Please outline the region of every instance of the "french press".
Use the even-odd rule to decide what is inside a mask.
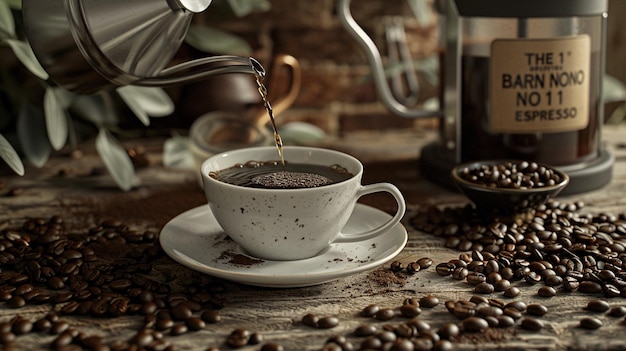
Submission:
[[[375,44],[355,21],[350,12],[350,0],[340,0],[338,11],[344,25],[365,50],[372,69],[379,95],[387,107],[398,116],[416,118],[436,116],[440,118],[440,137],[438,141],[425,147],[421,153],[421,164],[425,174],[438,183],[449,186],[449,172],[454,165],[462,162],[492,159],[523,159],[554,165],[569,174],[571,180],[564,193],[578,193],[601,187],[610,181],[614,158],[600,143],[603,119],[602,78],[604,73],[606,25],[608,0],[434,0],[438,14],[441,78],[440,111],[425,111],[403,105],[396,100],[388,87],[381,56]]]

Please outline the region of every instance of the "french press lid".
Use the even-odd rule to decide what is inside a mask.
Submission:
[[[585,16],[599,15],[608,11],[608,0],[451,0],[455,2],[459,15],[467,17],[515,17],[519,18],[562,17]],[[445,13],[445,4],[449,1],[445,0],[438,0],[436,4],[441,13]]]

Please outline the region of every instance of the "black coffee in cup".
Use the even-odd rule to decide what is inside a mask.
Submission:
[[[283,189],[312,188],[342,182],[354,176],[340,165],[318,165],[299,163],[285,163],[284,168],[280,161],[270,161],[266,162],[250,161],[243,164],[237,164],[232,167],[215,172],[211,172],[209,176],[220,181],[235,185],[254,188]]]

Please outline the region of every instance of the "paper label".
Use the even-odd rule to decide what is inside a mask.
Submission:
[[[493,41],[491,48],[490,81],[490,111],[489,126],[494,132],[515,133],[561,132],[585,129],[589,122],[590,56],[590,38],[584,34],[579,36],[554,39],[500,39]]]

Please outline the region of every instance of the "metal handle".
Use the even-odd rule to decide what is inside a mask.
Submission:
[[[419,95],[419,82],[408,46],[404,26],[400,18],[394,17],[386,21],[385,26],[385,31],[388,49],[388,60],[394,65],[400,67],[392,67],[394,73],[391,77],[391,84],[392,92],[399,101],[406,106],[412,106],[418,103]],[[403,87],[406,83],[406,89]]]
[[[387,82],[380,52],[373,41],[357,23],[351,14],[350,7],[351,0],[340,0],[338,6],[338,13],[342,23],[348,31],[357,41],[365,51],[368,60],[373,71],[373,75],[378,92],[383,102],[387,108],[395,114],[401,117],[411,118],[434,117],[442,116],[440,111],[429,111],[416,109],[412,109],[401,103],[393,96]]]
[[[301,70],[299,62],[296,58],[290,55],[280,54],[274,60],[269,74],[270,80],[268,86],[270,90],[269,101],[275,101],[273,108],[274,115],[277,116],[291,106],[297,97],[299,93],[301,85]],[[272,87],[278,86],[280,77],[275,71],[284,67],[289,69],[290,77],[290,81],[289,88],[286,95],[280,97],[274,96],[271,92]],[[256,124],[261,127],[265,126],[269,121],[267,117],[267,113],[264,108],[260,113],[255,116]]]

